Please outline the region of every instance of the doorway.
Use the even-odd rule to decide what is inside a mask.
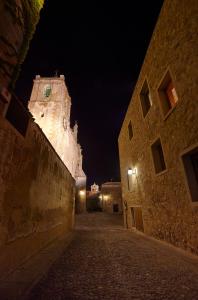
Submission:
[[[140,207],[131,207],[131,211],[132,223],[132,227],[135,227],[136,229],[141,231],[144,232],[143,218],[142,215],[142,208]]]
[[[113,212],[119,212],[119,205],[117,204],[113,204]]]

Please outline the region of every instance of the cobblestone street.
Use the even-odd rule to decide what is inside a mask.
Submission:
[[[198,259],[193,256],[166,244],[149,238],[141,234],[123,229],[121,217],[113,215],[108,215],[101,213],[91,213],[77,216],[76,227],[74,238],[63,254],[42,280],[32,291],[29,300],[37,299],[55,300],[66,299],[117,299],[154,300],[167,299],[174,300],[185,299],[194,300],[198,299]]]

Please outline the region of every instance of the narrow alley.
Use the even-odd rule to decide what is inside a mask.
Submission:
[[[40,299],[56,300],[67,299],[105,299],[134,299],[139,300],[144,299],[151,300],[171,299],[169,300],[178,299],[193,300],[198,299],[198,259],[192,255],[159,241],[150,238],[140,233],[123,229],[121,216],[115,215],[108,215],[100,212],[83,214],[77,216],[75,233],[71,244],[67,247],[62,255],[52,266],[48,273],[32,291],[27,300]]]

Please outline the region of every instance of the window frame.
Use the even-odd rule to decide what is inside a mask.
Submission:
[[[175,79],[169,67],[164,73],[159,84],[157,88],[157,94],[159,102],[160,108],[163,118],[163,120],[166,120],[172,112],[177,106],[180,101],[178,93],[177,85],[175,83]],[[171,105],[171,101],[167,94],[166,90],[168,86],[171,82],[172,83],[176,93],[177,99],[177,100],[174,105]]]
[[[52,92],[52,88],[51,84],[46,84],[44,87],[44,92],[43,93],[45,98],[49,98]]]
[[[158,137],[154,140],[150,146],[151,151],[151,155],[153,164],[153,169],[156,176],[163,174],[166,172],[167,172],[167,165],[165,157],[165,155],[162,142],[161,139],[160,135],[159,137]],[[157,172],[156,163],[156,159],[154,157],[154,153],[153,148],[156,143],[157,145],[158,140],[160,143],[161,147],[163,156],[163,160],[165,168],[160,171]]]
[[[197,201],[193,201],[192,198],[192,196],[189,184],[188,178],[187,176],[185,167],[183,157],[189,154],[191,153],[189,152],[193,152],[194,149],[198,148],[198,143],[196,143],[187,148],[183,151],[180,154],[180,160],[182,167],[183,174],[186,188],[189,200],[190,203],[192,207],[198,207],[198,199]]]

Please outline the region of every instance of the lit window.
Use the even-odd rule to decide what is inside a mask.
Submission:
[[[130,121],[128,125],[128,129],[129,139],[131,140],[133,136],[133,131],[131,121]]]
[[[174,84],[172,80],[169,72],[167,72],[158,90],[161,104],[162,109],[164,116],[177,104],[178,100],[178,98],[176,90]]]
[[[151,147],[153,159],[155,170],[155,171],[157,174],[161,172],[166,169],[165,160],[164,161],[164,156],[160,139],[158,139]]]
[[[145,81],[141,91],[140,96],[141,104],[144,118],[146,116],[152,104],[150,93],[148,86],[147,81]]]

